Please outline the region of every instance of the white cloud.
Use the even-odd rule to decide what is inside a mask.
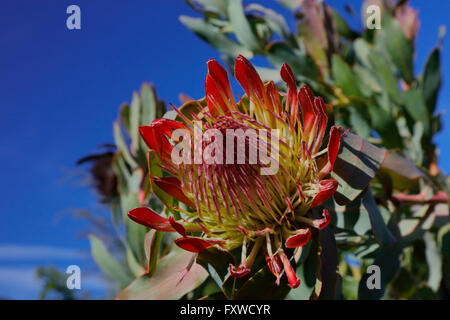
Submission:
[[[39,291],[42,285],[42,282],[36,278],[34,268],[22,268],[0,267],[0,295],[2,298],[15,299],[36,299]]]
[[[96,297],[105,297],[109,286],[107,281],[99,272],[92,273],[90,257],[90,253],[82,250],[47,246],[31,245],[0,244],[0,298],[17,299],[37,299],[43,284],[41,280],[36,277],[36,268],[45,265],[54,265],[64,274],[68,265],[75,264],[81,266],[81,295],[84,290],[91,293]]]
[[[45,246],[14,245],[12,244],[0,244],[0,260],[6,261],[46,259],[59,260],[65,260],[84,259],[89,258],[89,254],[85,252],[78,250],[74,249],[60,248]]]
[[[36,277],[36,267],[0,267],[0,298],[17,299],[37,299],[43,284],[41,280]],[[83,275],[83,271],[82,269],[81,278],[81,294],[83,290],[90,291],[95,291],[103,295],[105,294],[108,287],[108,282],[103,278],[101,274],[91,274]]]

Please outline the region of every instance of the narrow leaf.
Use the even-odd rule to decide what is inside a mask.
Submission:
[[[375,175],[382,163],[386,154],[386,150],[377,147],[371,144],[362,138],[349,132],[342,138],[341,149],[334,166],[333,178],[337,180],[339,185],[334,197],[338,204],[343,205],[355,199],[364,189]]]
[[[100,268],[107,276],[113,280],[117,281],[121,287],[128,285],[134,278],[130,273],[128,269],[123,266],[119,261],[114,258],[100,239],[93,235],[90,235],[89,238],[91,246],[91,252],[94,259]]]
[[[160,260],[158,264],[157,269],[153,276],[146,274],[138,278],[127,287],[119,293],[116,299],[135,300],[172,300],[179,299],[196,288],[204,282],[208,275],[206,271],[199,264],[195,263],[187,274],[182,278],[186,267],[192,258],[192,254],[181,249],[179,250],[174,250]]]

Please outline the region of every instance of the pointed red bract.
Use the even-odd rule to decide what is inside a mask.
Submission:
[[[316,111],[314,105],[313,106],[314,97],[311,91],[308,86],[304,85],[300,88],[298,95],[298,99],[300,103],[301,110],[303,122],[304,132],[309,132],[313,126],[316,115]]]
[[[220,90],[216,81],[212,78],[210,74],[207,74],[205,82],[205,94],[207,101],[208,108],[212,115],[215,115],[223,113],[227,113],[229,110],[229,105],[224,100]]]
[[[168,218],[171,225],[178,233],[184,237],[187,237],[186,229],[180,223],[176,222],[172,216]]]
[[[212,59],[207,62],[208,72],[205,83],[205,88],[208,107],[210,111],[213,115],[217,114],[217,106],[226,114],[229,110],[235,110],[235,102],[233,94],[231,90],[227,73],[225,69],[216,61],[216,60]]]
[[[229,270],[232,277],[238,278],[242,277],[246,275],[250,272],[250,269],[245,266],[246,265],[241,265],[237,267],[236,267],[231,264],[229,266]]]
[[[323,137],[324,137],[327,125],[328,116],[327,115],[326,107],[325,103],[321,97],[319,97],[314,100],[316,107],[318,111],[319,125],[317,136],[314,141],[313,146],[312,152],[313,154],[318,152],[322,144]]]
[[[161,216],[149,208],[145,207],[140,207],[132,210],[128,212],[128,217],[132,220],[136,222],[149,228],[167,232],[174,232],[176,231],[173,227],[168,219]]]
[[[338,186],[338,182],[336,180],[332,179],[326,179],[328,180],[324,180],[320,181],[319,190],[318,194],[316,195],[311,204],[311,208],[320,205],[334,194]]]
[[[309,242],[311,235],[309,228],[305,228],[307,229],[302,229],[299,233],[293,236],[292,236],[286,240],[285,244],[287,248],[295,248],[303,246],[307,243]]]
[[[152,181],[160,188],[172,196],[177,200],[184,203],[190,207],[195,209],[195,204],[188,198],[186,196],[183,191],[181,187],[181,181],[175,177],[166,177],[160,178],[156,177],[152,177]]]
[[[257,103],[265,102],[265,91],[263,83],[260,78],[258,74],[253,66],[246,58],[240,55],[236,58],[235,65],[235,74],[236,78],[246,93],[248,97]]]
[[[174,130],[178,129],[182,129],[189,130],[187,126],[179,122],[169,119],[164,118],[160,118],[153,121],[150,126],[140,126],[139,129],[141,136],[149,148],[154,150],[158,155],[162,161],[171,163],[171,152],[173,148],[172,144],[167,140],[170,139]]]
[[[266,88],[267,96],[269,101],[268,106],[269,110],[273,112],[278,115],[282,114],[282,109],[281,105],[278,91],[274,82],[270,81],[271,82],[267,83]]]
[[[269,255],[267,251],[266,250],[264,251],[265,257],[266,263],[267,263],[271,272],[277,279],[277,285],[279,280],[281,276],[283,269],[283,264],[278,254],[273,255]]]
[[[297,277],[294,270],[293,269],[291,264],[285,253],[281,250],[280,254],[284,269],[285,272],[289,282],[289,286],[293,289],[297,288],[300,284],[300,280]]]
[[[330,223],[331,219],[331,217],[328,210],[324,208],[323,213],[323,218],[314,220],[313,223],[316,228],[320,229],[324,229]]]
[[[336,126],[332,126],[330,130],[330,135],[328,145],[328,161],[320,171],[319,176],[320,179],[324,177],[330,172],[333,170],[335,162],[336,161],[340,146],[340,131]]]
[[[293,73],[291,69],[288,64],[284,63],[282,66],[280,74],[282,79],[286,82],[288,89],[288,93],[286,103],[286,111],[290,110],[291,120],[291,124],[294,125],[298,118],[298,105],[297,90],[296,81]]]
[[[154,150],[159,154],[161,149],[159,145],[159,140],[156,136],[157,133],[155,131],[153,127],[149,126],[140,126],[139,129],[140,134],[144,141],[147,145],[149,148]]]
[[[212,246],[212,244],[200,238],[192,237],[182,237],[184,238],[179,238],[174,240],[176,244],[177,245],[184,250],[196,253],[200,253],[204,251],[206,249]]]
[[[330,136],[328,146],[328,157],[331,168],[330,170],[333,170],[336,159],[339,151],[340,145],[340,135],[339,130],[337,127],[333,126],[330,130]]]

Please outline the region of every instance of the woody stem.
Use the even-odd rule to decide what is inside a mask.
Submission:
[[[251,268],[252,264],[253,264],[256,257],[263,243],[264,239],[264,238],[261,237],[257,239],[246,261],[246,266],[247,268]]]

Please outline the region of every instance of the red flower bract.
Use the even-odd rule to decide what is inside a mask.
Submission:
[[[177,245],[186,250],[199,253],[211,246],[217,246],[224,250],[242,247],[242,257],[239,266],[230,266],[231,276],[240,277],[249,273],[256,256],[263,251],[270,269],[278,280],[285,273],[292,288],[297,287],[300,283],[285,252],[285,248],[297,248],[306,244],[311,238],[311,229],[323,229],[330,223],[329,211],[323,210],[323,218],[314,219],[311,208],[321,205],[337,190],[338,182],[328,177],[334,166],[340,146],[340,128],[330,127],[328,144],[323,147],[323,140],[327,133],[327,107],[322,98],[314,96],[310,89],[304,86],[297,90],[296,80],[289,66],[285,63],[281,69],[281,77],[286,82],[288,90],[287,95],[281,95],[273,82],[263,83],[251,63],[242,56],[237,56],[235,64],[235,75],[246,94],[237,103],[231,90],[227,73],[215,60],[208,61],[208,72],[205,83],[206,93],[206,106],[200,101],[187,103],[198,107],[176,109],[179,120],[158,119],[140,129],[141,136],[152,151],[158,156],[159,166],[171,176],[151,177],[152,183],[181,203],[187,204],[187,210],[171,207],[180,212],[182,219],[165,218],[147,208],[137,208],[128,213],[131,219],[150,228],[170,232],[177,232],[182,236],[174,241]],[[217,139],[222,134],[228,134],[231,130],[235,135],[230,143],[219,143]],[[200,158],[195,158],[198,150],[212,150],[208,156],[200,154]],[[262,172],[272,166],[279,169],[267,174]],[[208,138],[198,142],[197,132]],[[251,148],[256,148],[257,157],[252,159]],[[183,129],[185,133],[179,140],[178,129]],[[183,161],[174,161],[174,154],[182,157]],[[238,150],[239,142],[245,147],[243,152]],[[250,133],[265,131],[264,135]]]

